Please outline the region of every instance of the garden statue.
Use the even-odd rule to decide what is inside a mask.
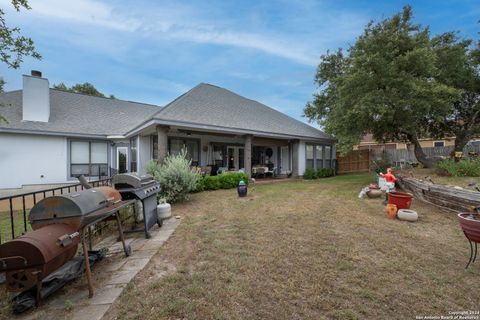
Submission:
[[[387,168],[387,173],[385,174],[381,172],[380,175],[381,177],[385,178],[386,183],[385,185],[386,197],[384,203],[385,204],[387,204],[388,200],[388,193],[390,192],[394,192],[395,190],[395,186],[396,178],[393,174],[392,172],[392,168]]]

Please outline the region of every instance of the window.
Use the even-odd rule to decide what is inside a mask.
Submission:
[[[199,150],[200,150],[199,143],[200,141],[196,139],[171,138],[169,139],[169,154],[175,155],[181,152],[182,148],[186,148],[187,154],[187,158],[192,159],[192,166],[198,166],[200,161],[199,160],[200,155]]]
[[[444,147],[445,145],[444,141],[434,141],[434,147]]]
[[[316,168],[317,170],[321,168],[323,168],[323,146],[317,145],[315,146],[316,162]]]
[[[331,146],[323,145],[306,144],[306,168],[311,169],[318,170],[325,167],[330,168],[332,167],[332,163]]]
[[[156,135],[152,136],[152,159],[158,160],[158,137],[159,136]]]
[[[108,144],[105,142],[77,141],[70,141],[70,177],[77,177],[81,175],[88,176],[108,176]]]
[[[130,151],[131,161],[130,168],[131,172],[137,172],[137,137],[130,139],[130,143],[131,153]]]
[[[331,146],[326,146],[324,147],[325,161],[325,166],[326,168],[330,168],[332,167],[331,160]]]
[[[306,168],[309,169],[314,169],[314,146],[312,145],[306,145]]]
[[[225,150],[224,152],[225,146],[221,145],[213,145],[213,155],[212,153],[213,160],[213,164],[219,167],[224,167],[224,158]]]

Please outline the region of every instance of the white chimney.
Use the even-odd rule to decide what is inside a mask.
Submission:
[[[33,121],[48,122],[50,114],[50,96],[49,83],[48,79],[42,77],[41,72],[33,70],[31,72],[31,76],[27,75],[23,75],[23,88],[22,92],[23,104],[23,121]]]

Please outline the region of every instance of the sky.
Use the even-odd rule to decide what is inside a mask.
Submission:
[[[20,69],[14,70],[0,64],[0,75],[6,82],[5,91],[21,89],[21,74],[29,74],[31,69],[40,70],[52,85],[62,82],[69,86],[77,83],[90,82],[106,95],[112,94],[119,99],[149,103],[163,106],[199,83],[209,83],[225,88],[274,108],[304,122],[309,121],[302,116],[303,108],[315,91],[314,76],[321,55],[341,47],[347,49],[361,33],[370,20],[378,21],[400,11],[404,5],[410,4],[414,9],[414,21],[430,28],[433,35],[448,31],[459,31],[461,36],[477,39],[480,28],[480,0],[420,1],[409,2],[395,1],[325,1],[297,0],[260,1],[204,1],[168,1],[30,0],[31,10],[17,13],[8,0],[0,0],[0,7],[6,11],[7,25],[20,27],[23,34],[32,38],[38,51],[43,57],[42,61],[26,58]]]

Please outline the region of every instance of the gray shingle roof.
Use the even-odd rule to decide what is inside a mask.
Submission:
[[[50,89],[50,119],[48,123],[28,121],[22,121],[22,91],[18,90],[0,94],[0,102],[6,105],[0,108],[0,114],[7,118],[8,123],[0,123],[0,130],[5,129],[51,133],[82,135],[122,135],[143,122],[157,112],[161,107],[152,105],[113,99],[103,98]]]
[[[169,121],[176,121],[209,126],[224,127],[236,129],[278,134],[296,137],[304,137],[318,139],[333,139],[332,137],[304,123],[290,117],[276,110],[256,101],[248,99],[226,89],[209,84],[201,83],[186,93],[170,103],[152,117],[155,119]]]

